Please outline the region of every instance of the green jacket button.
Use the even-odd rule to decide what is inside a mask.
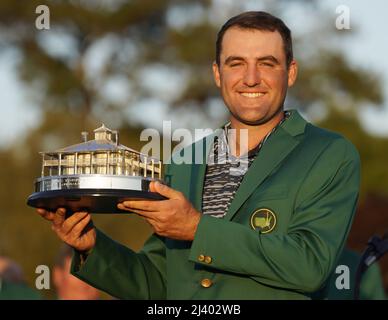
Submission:
[[[201,286],[205,288],[209,288],[212,284],[212,281],[210,279],[206,278],[201,281]]]

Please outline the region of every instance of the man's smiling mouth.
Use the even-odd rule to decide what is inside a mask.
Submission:
[[[248,98],[256,98],[264,96],[267,93],[259,92],[240,92],[241,95]]]

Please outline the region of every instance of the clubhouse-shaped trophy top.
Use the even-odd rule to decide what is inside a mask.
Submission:
[[[160,160],[148,156],[126,146],[119,144],[119,136],[118,131],[111,130],[102,123],[102,126],[94,130],[94,140],[88,140],[88,132],[82,132],[83,142],[50,152],[41,152],[42,158],[42,164],[41,177],[81,175],[91,175],[95,174],[102,175],[133,176],[138,176],[161,179],[162,164]]]

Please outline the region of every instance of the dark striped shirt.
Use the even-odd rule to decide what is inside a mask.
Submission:
[[[239,186],[249,167],[253,162],[258,153],[270,135],[289,117],[290,113],[285,110],[285,116],[279,124],[272,129],[256,147],[243,156],[239,157],[233,156],[230,151],[230,147],[228,143],[228,136],[230,133],[230,123],[226,124],[220,135],[216,137],[213,146],[213,152],[210,152],[208,159],[204,184],[202,206],[202,213],[220,218],[224,217],[235,194]]]

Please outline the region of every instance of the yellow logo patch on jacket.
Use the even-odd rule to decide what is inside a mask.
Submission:
[[[274,212],[269,209],[265,208],[260,208],[255,211],[251,216],[250,223],[251,221],[251,227],[255,230],[260,230],[263,234],[271,232],[275,227],[277,222],[276,216]]]

